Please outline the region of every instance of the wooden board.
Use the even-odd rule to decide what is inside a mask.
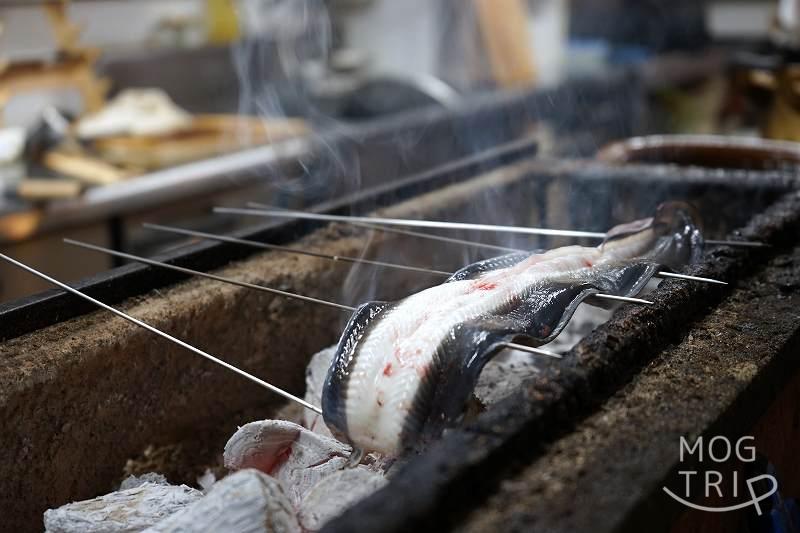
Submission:
[[[17,186],[16,191],[18,196],[24,199],[34,202],[38,202],[58,199],[73,198],[80,196],[83,186],[80,182],[70,179],[44,179],[28,178],[21,181]]]
[[[130,177],[130,173],[101,160],[83,153],[56,150],[45,153],[42,162],[46,167],[65,176],[71,177],[89,185],[107,185],[118,182]]]

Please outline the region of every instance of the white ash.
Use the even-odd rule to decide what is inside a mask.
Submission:
[[[587,305],[579,305],[576,311],[568,324],[558,337],[550,343],[546,345],[546,349],[560,353],[565,352],[569,350],[601,324],[606,323],[613,313],[613,309],[608,309]]]
[[[346,465],[351,449],[337,440],[316,434],[301,426],[290,422],[278,420],[266,420],[246,424],[233,435],[225,446],[224,457],[225,466],[230,469],[255,468],[277,479],[282,485],[293,504],[297,506],[311,488],[321,480],[341,469]]]
[[[313,356],[306,369],[306,384],[305,401],[317,406],[321,405],[322,393],[324,382],[336,351],[336,344],[330,347],[322,350]],[[305,409],[303,415],[303,425],[310,430],[325,437],[334,438],[324,422],[322,416],[315,412]]]
[[[547,356],[540,356],[514,350],[504,350],[487,363],[482,371],[474,392],[475,397],[485,406],[491,405],[511,395],[525,381],[535,376],[543,364],[558,364],[558,360],[552,359],[548,360]],[[582,304],[577,309],[567,326],[555,340],[543,346],[547,350],[558,353],[566,352],[598,326],[608,320],[613,311],[606,309]]]
[[[253,469],[245,469],[230,475],[216,483],[205,497],[152,527],[145,529],[146,533],[192,533],[209,532],[266,533],[292,533],[301,531],[295,511],[279,482],[273,478]]]
[[[355,468],[336,471],[316,484],[309,492],[302,503],[298,514],[301,525],[306,531],[318,531],[326,522],[342,513],[346,509],[385,485],[386,480],[381,474],[360,465]]]
[[[216,476],[210,469],[206,469],[203,475],[199,476],[197,479],[197,483],[201,488],[203,492],[207,492],[217,481]]]
[[[184,485],[178,486],[146,481],[137,486],[114,492],[94,499],[71,503],[55,509],[47,510],[44,514],[44,523],[46,531],[50,533],[114,533],[137,532],[156,524],[171,515],[200,500],[202,496],[201,492]],[[134,483],[140,481],[129,478],[125,482]]]
[[[475,397],[485,406],[491,405],[512,394],[521,383],[540,372],[538,356],[515,350],[504,350],[487,363],[482,371],[474,391]]]
[[[146,483],[151,483],[159,485],[169,485],[166,477],[161,474],[150,472],[139,476],[131,475],[124,479],[120,485],[118,490],[125,490],[137,487]]]
[[[616,309],[622,304],[605,302],[603,307],[585,304],[578,306],[575,312],[565,328],[557,338],[543,347],[557,353],[563,353],[569,351],[580,341],[587,336],[596,328],[609,320]],[[637,296],[644,298],[656,288],[661,281],[653,277]]]

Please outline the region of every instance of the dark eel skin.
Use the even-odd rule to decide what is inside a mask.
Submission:
[[[457,422],[485,364],[502,349],[503,343],[515,341],[537,347],[553,340],[565,327],[580,303],[598,293],[631,296],[638,294],[657,271],[678,268],[698,260],[703,250],[703,240],[687,209],[680,204],[667,204],[660,207],[655,217],[615,227],[598,248],[567,247],[560,249],[579,257],[570,250],[586,250],[587,256],[599,252],[612,259],[595,266],[564,272],[563,276],[549,271],[545,282],[528,285],[511,299],[449,329],[445,338],[427,358],[412,400],[401,412],[370,415],[380,417],[359,425],[363,428],[378,424],[381,416],[403,416],[402,431],[384,439],[368,436],[363,430],[353,431],[354,420],[348,419],[347,401],[349,397],[351,417],[361,401],[371,401],[364,397],[364,390],[351,391],[351,378],[366,338],[388,314],[407,299],[396,302],[373,301],[361,305],[350,319],[340,340],[323,388],[322,408],[325,422],[335,436],[354,447],[354,460],[365,452],[374,451],[396,456],[411,449],[421,450],[430,441],[439,437],[444,428]],[[443,284],[479,279],[489,273],[513,267],[530,258],[534,254],[516,253],[477,262],[458,271]],[[375,375],[376,387],[382,377]],[[637,252],[628,258],[625,254],[632,251]]]

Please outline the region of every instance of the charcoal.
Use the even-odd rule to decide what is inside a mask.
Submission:
[[[206,469],[202,475],[197,477],[197,484],[202,488],[203,492],[207,492],[216,482],[217,480],[216,476],[210,469]]]
[[[274,477],[280,482],[293,504],[298,505],[306,493],[320,480],[341,468],[345,465],[351,449],[334,439],[318,435],[299,425],[281,420],[266,420],[247,424],[239,429],[229,440],[225,447],[224,458],[225,466],[230,469],[254,468]]]
[[[300,523],[305,531],[317,531],[329,520],[337,516],[349,507],[380,488],[386,483],[386,479],[380,474],[362,465],[355,468],[339,470],[320,481],[311,489],[303,500],[298,513]]]
[[[50,533],[113,533],[136,532],[151,526],[182,510],[202,497],[202,493],[185,485],[176,486],[146,481],[138,485],[89,500],[74,502],[55,509],[47,510],[44,514],[44,523],[46,531]],[[128,485],[139,481],[128,478],[122,485]]]
[[[129,475],[120,485],[119,489],[120,491],[137,487],[149,482],[154,484],[165,485],[169,484],[165,476],[161,474],[151,472],[140,475],[142,476]]]
[[[214,484],[205,497],[145,531],[149,533],[183,533],[227,531],[242,533],[292,533],[301,531],[294,509],[278,481],[254,469],[245,469],[230,475]]]

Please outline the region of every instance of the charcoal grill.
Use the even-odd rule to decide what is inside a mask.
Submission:
[[[798,338],[800,291],[800,194],[795,169],[724,169],[657,162],[621,164],[598,161],[535,158],[530,143],[520,141],[317,207],[321,211],[340,214],[378,213],[395,217],[485,221],[602,231],[616,223],[649,215],[660,201],[690,199],[705,216],[706,235],[743,237],[771,244],[770,248],[715,248],[690,273],[731,282],[727,287],[665,280],[651,296],[653,307],[623,307],[560,360],[547,362],[541,375],[463,428],[449,430],[439,442],[404,466],[386,487],[329,522],[326,531],[403,531],[415,527],[473,530],[587,530],[600,531],[668,529],[705,520],[669,501],[659,488],[676,476],[678,435],[755,433],[758,446],[784,474],[786,492],[800,495],[800,478],[786,443],[797,442]],[[149,446],[173,445],[166,472],[175,481],[190,481],[215,461],[227,436],[248,420],[273,417],[285,407],[282,400],[57,290],[0,307],[0,414],[4,459],[0,465],[0,507],[7,528],[39,528],[43,509],[109,491],[120,477],[123,464]],[[336,311],[140,266],[126,266],[77,284],[82,290],[294,393],[302,392],[305,365],[312,353],[336,341],[346,317]],[[191,245],[158,259],[350,305],[368,297],[397,298],[432,282],[400,272],[349,269],[314,258],[263,253],[219,243]],[[364,230],[338,225],[290,222],[258,225],[238,235],[274,243],[291,243],[325,253],[356,256],[364,251]],[[370,255],[451,270],[473,258],[464,251],[389,234],[371,235]],[[561,245],[557,238],[525,240],[530,247]]]

